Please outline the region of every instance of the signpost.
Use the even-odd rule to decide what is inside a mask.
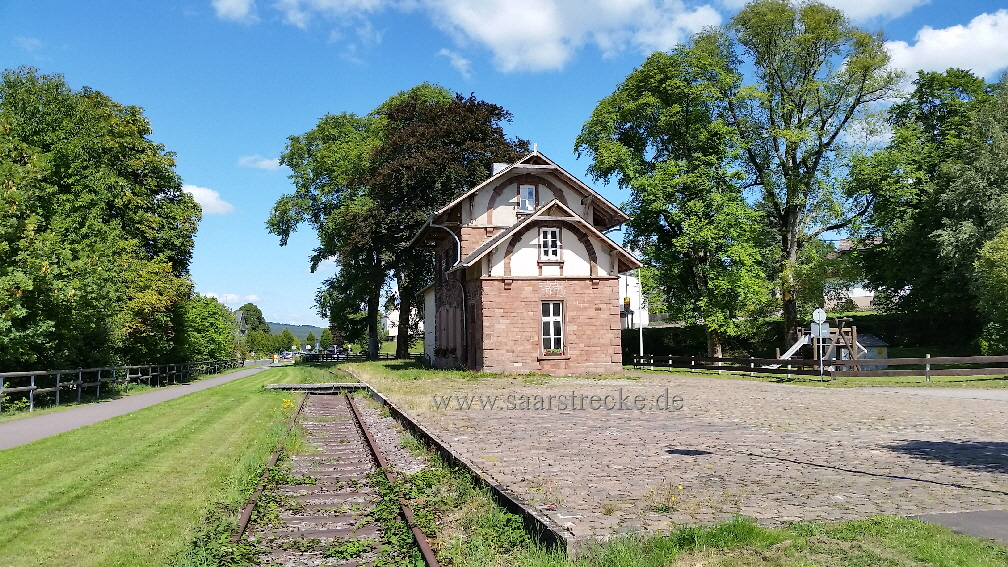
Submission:
[[[828,323],[825,323],[827,315],[823,309],[817,308],[812,314],[813,321],[810,326],[811,336],[817,339],[817,346],[820,371],[820,380],[824,382],[824,364],[822,348],[823,344],[823,339],[830,337],[830,331]]]

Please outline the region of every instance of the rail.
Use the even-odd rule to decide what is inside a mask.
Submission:
[[[76,392],[76,402],[80,404],[85,389],[95,387],[95,398],[100,399],[103,384],[125,385],[128,392],[130,382],[146,381],[148,386],[159,386],[188,381],[197,376],[214,374],[244,365],[244,359],[234,358],[198,362],[163,364],[153,364],[56,370],[21,371],[0,373],[0,411],[2,411],[4,400],[12,394],[27,394],[29,412],[35,410],[36,396],[42,394],[53,394],[55,405],[61,405],[61,392],[68,390]],[[18,382],[24,385],[16,386],[7,385]]]
[[[927,380],[936,375],[966,376],[1008,374],[1008,367],[994,365],[1008,365],[1008,356],[931,357],[874,359],[848,360],[825,360],[821,369],[819,360],[807,359],[790,359],[651,355],[632,355],[630,363],[636,369],[645,368],[687,368],[693,370],[710,370],[797,375],[821,375],[835,377],[924,376]],[[861,370],[859,366],[914,366],[920,368],[889,368],[878,370]]]

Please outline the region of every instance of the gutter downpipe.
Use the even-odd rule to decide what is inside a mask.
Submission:
[[[468,363],[468,354],[467,349],[468,343],[467,339],[466,306],[466,293],[464,285],[461,281],[456,280],[452,280],[460,286],[461,290],[462,324],[462,346]],[[429,226],[443,229],[449,233],[455,240],[457,245],[457,252],[456,261],[451,268],[452,270],[459,265],[461,261],[461,243],[459,237],[453,231],[442,225],[436,224],[431,221],[428,221]],[[461,275],[464,277],[464,273]]]

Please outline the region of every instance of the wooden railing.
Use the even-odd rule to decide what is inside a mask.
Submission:
[[[362,353],[348,354],[308,353],[301,356],[301,361],[313,363],[338,362],[360,362],[372,360],[367,355]],[[378,360],[390,360],[395,359],[395,355],[388,353],[378,353]],[[410,353],[409,358],[417,360],[424,355],[416,353]]]
[[[36,403],[36,394],[54,394],[55,405],[61,405],[61,392],[68,390],[76,393],[76,400],[79,404],[86,388],[95,388],[95,397],[100,398],[103,384],[125,385],[127,393],[131,382],[146,381],[148,386],[158,386],[189,381],[198,376],[213,374],[245,365],[241,358],[171,364],[155,364],[63,370],[25,371],[0,373],[0,411],[2,411],[4,399],[12,394],[27,394],[29,411],[34,411]]]
[[[932,375],[946,375],[959,376],[1008,374],[1008,356],[931,357],[846,360],[836,360],[826,359],[821,369],[817,360],[807,359],[783,360],[779,359],[715,357],[644,355],[631,355],[631,363],[634,368],[675,368],[797,375],[821,375],[834,377],[924,376],[928,381]],[[886,366],[890,368],[881,370],[861,370],[859,366]],[[898,365],[905,368],[891,368]]]

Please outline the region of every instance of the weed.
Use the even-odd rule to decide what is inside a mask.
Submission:
[[[338,544],[333,544],[325,552],[325,557],[340,560],[349,560],[361,556],[371,548],[370,542],[366,543],[356,540],[351,540]]]

